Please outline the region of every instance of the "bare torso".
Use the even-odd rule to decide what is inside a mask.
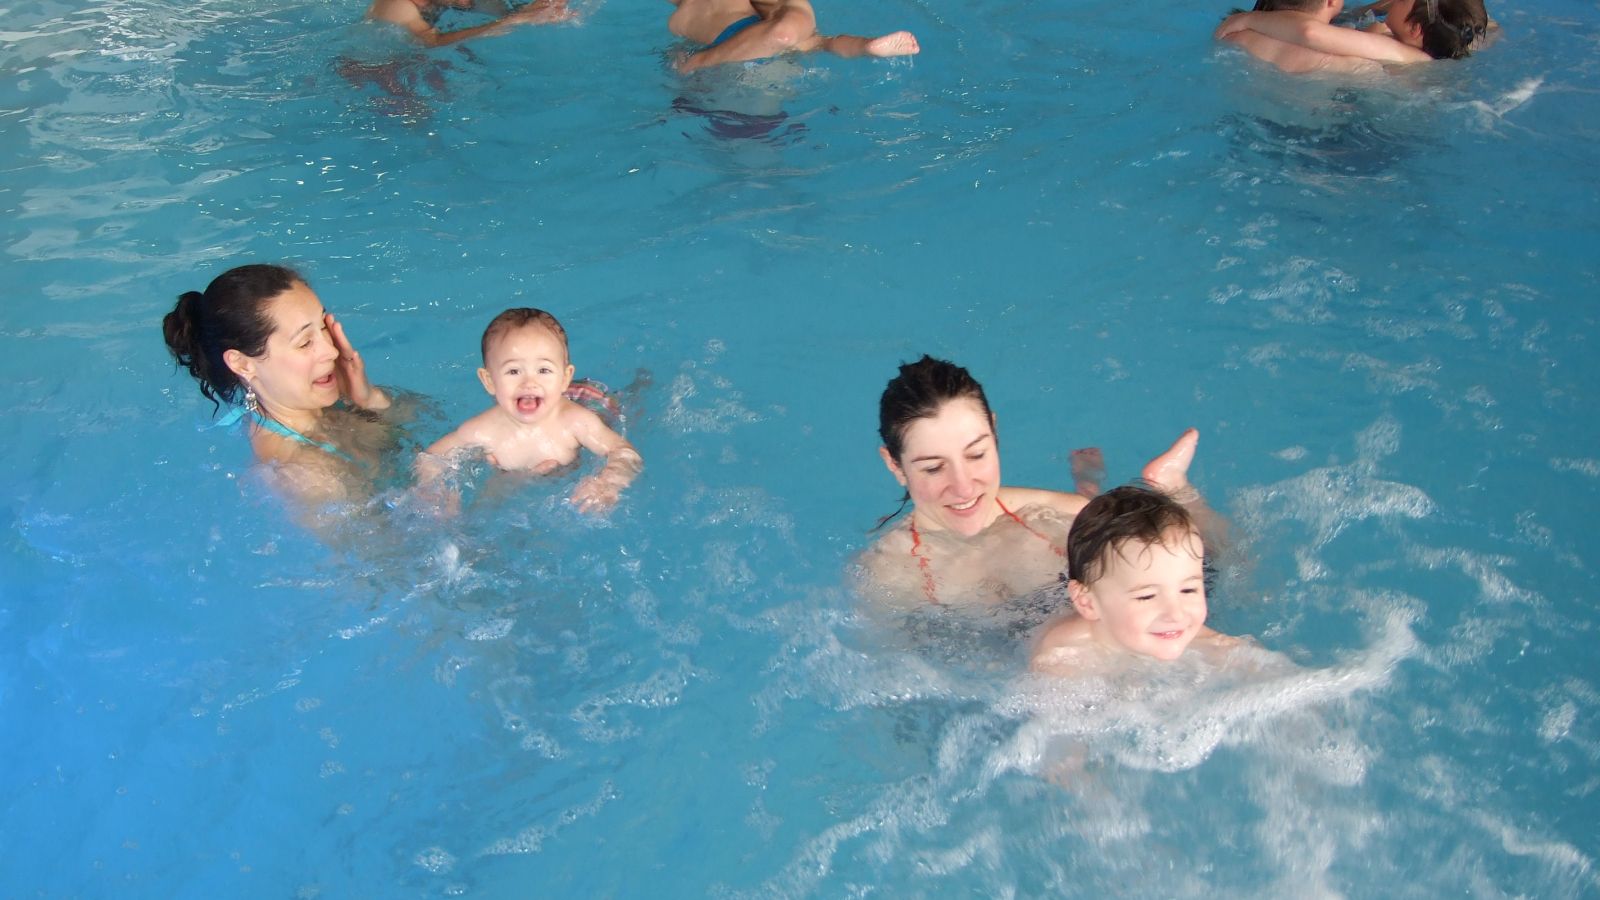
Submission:
[[[1002,488],[998,498],[1007,510],[978,534],[967,538],[949,531],[913,530],[912,516],[907,516],[861,555],[860,563],[867,578],[866,590],[893,606],[913,607],[932,602],[949,605],[1000,604],[1058,585],[1066,572],[1065,548],[1073,517],[1086,501],[1078,495],[1026,489]]]

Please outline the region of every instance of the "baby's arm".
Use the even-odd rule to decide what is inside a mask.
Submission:
[[[1330,25],[1299,13],[1278,11],[1274,12],[1243,12],[1229,16],[1216,30],[1214,37],[1220,40],[1240,31],[1250,30],[1275,39],[1332,55],[1364,58],[1378,61],[1406,63],[1427,61],[1432,58],[1421,50],[1402,43],[1393,37]]]
[[[611,429],[591,410],[573,404],[567,414],[570,418],[570,431],[587,450],[606,459],[605,467],[594,476],[584,479],[578,486],[571,499],[584,512],[605,510],[617,502],[623,489],[627,487],[642,470],[643,464],[641,457],[631,443]]]
[[[415,483],[414,492],[416,496],[435,509],[447,515],[456,515],[460,510],[460,495],[445,482],[445,476],[451,467],[448,457],[464,448],[476,445],[465,434],[466,424],[437,441],[424,452],[418,455],[414,463]]]

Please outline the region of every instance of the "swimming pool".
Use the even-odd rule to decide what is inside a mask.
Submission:
[[[395,99],[351,67],[395,52],[351,22],[361,4],[20,2],[0,12],[0,189],[3,193],[6,546],[0,558],[0,883],[4,896],[1214,897],[1596,896],[1600,675],[1593,652],[1600,381],[1591,347],[1599,228],[1593,6],[1493,4],[1507,38],[1473,60],[1378,83],[1331,84],[1271,77],[1208,41],[1222,7],[892,3],[821,8],[825,30],[914,30],[924,51],[914,62],[816,61],[680,81],[664,69],[666,8],[593,3],[584,26],[533,29],[412,60],[397,75],[417,96]],[[898,495],[875,455],[875,400],[895,363],[925,351],[957,358],[985,382],[1001,422],[1008,484],[1066,486],[1068,448],[1099,444],[1120,481],[1188,424],[1204,432],[1194,479],[1236,523],[1242,556],[1212,597],[1212,625],[1258,638],[1302,667],[1265,686],[1168,691],[1141,710],[1022,680],[1022,651],[977,622],[889,628],[860,613],[842,569]],[[156,339],[160,314],[226,266],[259,259],[301,265],[381,380],[434,398],[425,438],[483,405],[472,371],[481,326],[505,305],[543,305],[564,319],[578,372],[620,386],[649,373],[629,429],[649,468],[608,521],[563,511],[563,485],[486,483],[462,521],[444,527],[377,504],[329,546],[305,534],[251,488],[244,439],[200,428],[211,413]],[[1050,783],[1035,751],[1059,735],[1079,735],[1094,751],[1082,775]]]

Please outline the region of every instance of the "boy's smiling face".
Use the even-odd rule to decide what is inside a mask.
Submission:
[[[538,324],[530,324],[501,334],[490,348],[485,367],[477,371],[486,390],[495,397],[497,406],[519,424],[538,424],[552,415],[563,393],[571,383],[574,368],[568,361],[565,345],[549,328]]]
[[[1201,631],[1207,616],[1203,571],[1203,548],[1197,533],[1165,534],[1163,543],[1149,544],[1132,539],[1109,553],[1099,577],[1087,585],[1077,581],[1069,581],[1069,593],[1079,614],[1088,622],[1091,638],[1109,649],[1165,660],[1177,659]]]

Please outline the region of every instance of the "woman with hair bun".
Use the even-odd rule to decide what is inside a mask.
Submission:
[[[362,360],[337,321],[297,272],[281,265],[253,264],[231,269],[214,279],[204,292],[185,292],[163,322],[165,341],[175,360],[197,380],[201,393],[215,404],[237,405],[219,424],[246,421],[256,459],[267,464],[281,488],[309,506],[349,500],[354,486],[371,480],[368,474],[392,439],[379,414],[391,406],[391,396],[369,382]]]
[[[889,382],[880,400],[880,455],[892,475],[906,490],[901,509],[878,523],[880,528],[911,504],[911,513],[883,534],[860,558],[868,590],[895,604],[1001,604],[1063,583],[1067,536],[1074,517],[1088,500],[1078,493],[1002,486],[995,418],[980,384],[963,368],[925,355],[921,360],[900,366],[900,374]],[[1192,428],[1142,470],[1146,482],[1190,507],[1197,520],[1208,524],[1213,518],[1186,476],[1199,436]]]

